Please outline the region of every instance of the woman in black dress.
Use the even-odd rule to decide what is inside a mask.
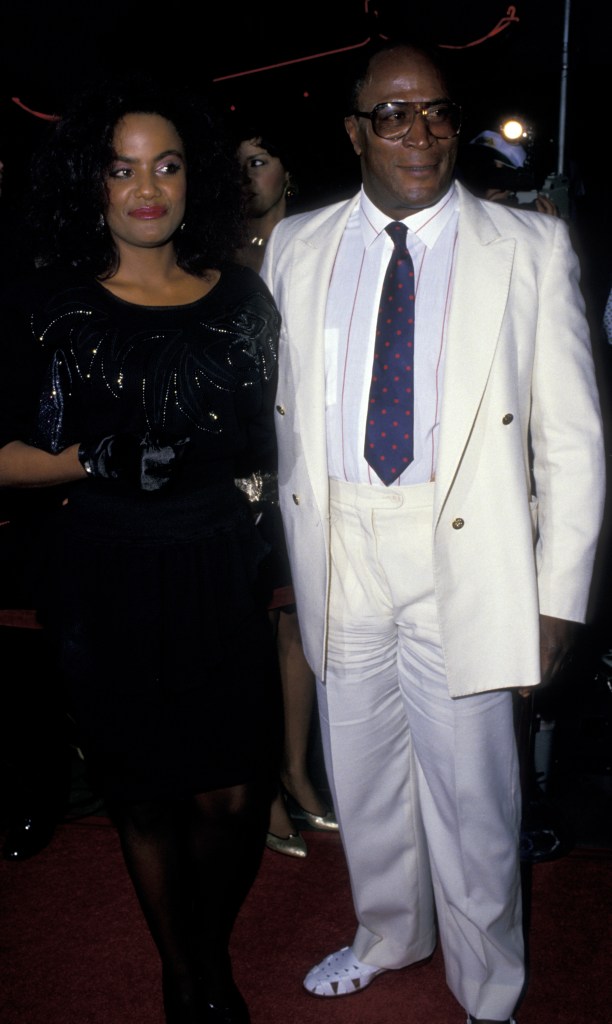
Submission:
[[[165,1011],[168,1024],[245,1024],[249,1012],[232,978],[228,946],[233,923],[258,869],[265,842],[271,790],[278,769],[279,697],[274,648],[258,571],[266,550],[234,478],[276,463],[272,416],[279,318],[270,294],[256,273],[231,261],[242,239],[240,185],[235,159],[202,104],[141,89],[114,95],[106,89],[81,99],[59,121],[34,165],[33,200],[37,214],[38,270],[4,296],[1,307],[0,486],[64,487],[41,614],[58,643],[60,663],[86,760],[117,824],[125,860],[161,959]]]

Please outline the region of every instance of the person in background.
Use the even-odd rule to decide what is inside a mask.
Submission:
[[[349,871],[358,929],[351,943],[325,957],[303,979],[306,990],[317,997],[338,998],[359,992],[380,976],[430,957],[439,937],[450,989],[472,1024],[510,1022],[525,988],[519,845],[521,801],[512,691],[525,695],[560,671],[586,613],[605,493],[601,414],[577,257],[564,220],[478,199],[453,179],[462,112],[438,51],[392,40],[367,54],[349,99],[345,127],[362,172],[362,188],[352,199],[279,222],[268,241],[262,272],[281,313],[276,425],[279,450],[279,492],[305,653],[315,673],[327,769]]]
[[[55,521],[51,568],[39,611],[56,644],[67,696],[89,770],[117,826],[127,868],[161,960],[166,1024],[248,1024],[249,1010],[233,978],[229,949],[232,926],[260,866],[280,749],[280,687],[259,569],[267,551],[234,477],[277,465],[273,420],[279,322],[277,308],[258,274],[232,261],[244,232],[239,169],[230,143],[203,102],[138,80],[105,83],[77,98],[54,127],[33,164],[32,199],[38,270],[1,300],[0,486],[63,488],[66,498]]]
[[[260,271],[267,241],[275,225],[287,215],[288,204],[292,203],[298,195],[298,187],[291,170],[293,160],[287,147],[273,141],[266,130],[254,125],[245,125],[237,133],[237,155],[242,172],[243,192],[247,221],[247,231],[245,243],[237,252],[238,261]]]
[[[486,130],[481,132],[470,141],[462,166],[462,180],[473,193],[482,198],[515,206],[519,205],[517,194],[521,189],[521,176],[527,161],[527,151],[520,143],[507,141],[500,132]],[[528,206],[537,212],[560,216],[558,208],[551,198],[539,191]]]
[[[315,680],[303,651],[278,503],[276,473],[244,480],[239,483],[255,502],[261,528],[268,536],[273,552],[268,565],[272,594],[269,611],[276,637],[283,694],[284,722],[283,756],[279,787],[272,802],[266,843],[269,849],[294,857],[307,856],[307,844],[295,826],[288,804],[313,828],[325,831],[338,831],[338,824],[333,813],[324,803],[309,775],[309,755],[315,697]],[[286,216],[288,203],[297,196],[297,186],[290,169],[293,163],[287,149],[274,143],[266,130],[252,126],[243,128],[238,140],[237,153],[242,172],[247,221],[246,245],[237,252],[237,261],[260,272],[267,241],[274,226]]]

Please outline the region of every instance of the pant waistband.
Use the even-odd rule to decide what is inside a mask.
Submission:
[[[330,503],[334,506],[356,507],[365,508],[424,508],[433,507],[434,489],[434,483],[430,482],[404,486],[395,486],[388,488],[382,486],[346,482],[330,477]]]

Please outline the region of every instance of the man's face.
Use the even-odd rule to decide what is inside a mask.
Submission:
[[[435,204],[447,191],[451,184],[458,146],[458,138],[440,139],[430,134],[423,117],[417,115],[409,132],[400,140],[393,141],[377,137],[369,119],[352,116],[345,119],[345,125],[355,151],[360,158],[365,192],[374,204],[393,220],[400,220],[417,211]],[[369,113],[377,103],[396,101],[424,103],[449,98],[440,74],[424,55],[405,47],[380,54],[371,62],[368,76],[359,96],[358,109]]]

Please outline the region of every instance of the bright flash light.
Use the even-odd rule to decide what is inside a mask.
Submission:
[[[511,118],[500,124],[500,132],[507,141],[512,142],[517,142],[527,137],[529,133],[525,124],[517,118]]]

